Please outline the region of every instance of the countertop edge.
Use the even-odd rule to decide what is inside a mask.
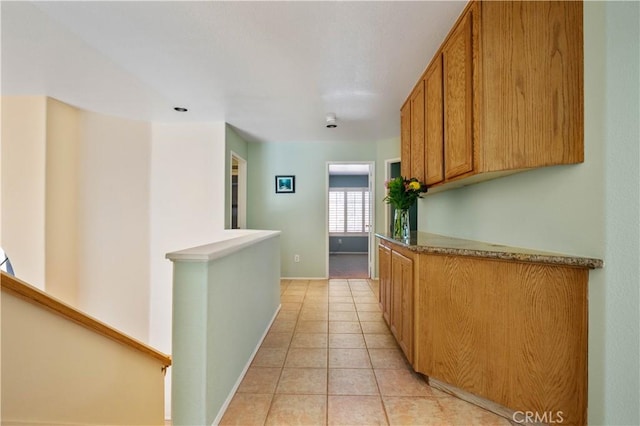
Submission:
[[[448,247],[443,244],[433,245],[428,242],[429,237],[448,240],[471,245],[485,245],[494,246],[490,243],[451,237],[435,234],[420,233],[422,240],[427,239],[426,243],[419,244],[417,240],[417,234],[413,233],[410,242],[404,242],[386,234],[376,233],[374,236],[417,253],[463,256],[500,260],[543,264],[594,269],[604,268],[604,262],[600,259],[540,251],[533,249],[495,245],[496,249],[482,248],[474,248]]]

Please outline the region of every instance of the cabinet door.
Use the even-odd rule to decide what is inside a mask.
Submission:
[[[584,158],[584,115],[583,82],[584,76],[583,53],[583,2],[562,1],[502,2],[482,2],[482,70],[482,171],[516,169],[583,162]]]
[[[413,363],[413,322],[412,318],[413,312],[413,260],[397,252],[392,251],[391,282],[391,297],[390,328],[395,337],[410,363]]]
[[[419,282],[416,286],[416,361],[413,365],[416,371],[507,407],[525,407],[536,412],[563,412],[563,424],[586,425],[587,377],[587,333],[588,329],[587,292],[588,270],[576,268],[482,259],[461,256],[419,255]]]
[[[383,313],[383,316],[388,325],[390,323],[390,317],[391,285],[391,249],[383,245],[379,245],[379,297],[380,307]]]
[[[413,364],[413,302],[414,298],[413,287],[413,260],[405,258],[403,261],[402,288],[402,335],[399,343],[409,363]]]
[[[455,29],[443,48],[444,95],[445,177],[448,179],[473,171],[473,165],[473,63],[472,38],[473,8],[468,10],[465,16]]]
[[[401,175],[406,178],[410,177],[412,172],[411,169],[411,103],[409,99],[403,106],[401,110]]]
[[[442,56],[438,55],[427,70],[424,80],[425,94],[425,182],[429,186],[438,183],[444,180],[443,150],[444,146],[443,115],[443,93]]]
[[[416,178],[422,182],[425,180],[425,166],[424,162],[425,158],[425,107],[424,82],[421,80],[412,93],[410,98],[411,108],[411,176]]]

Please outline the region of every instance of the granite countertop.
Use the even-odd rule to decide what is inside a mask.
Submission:
[[[380,233],[374,234],[379,238],[400,246],[417,253],[437,254],[463,256],[536,263],[578,267],[593,269],[602,268],[604,263],[601,259],[589,258],[509,246],[456,238],[435,234],[419,232],[412,232],[409,242],[395,239],[388,234]]]

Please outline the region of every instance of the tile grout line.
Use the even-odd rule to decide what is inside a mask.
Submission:
[[[384,403],[383,394],[378,380],[378,376],[376,375],[375,370],[371,356],[370,349],[365,340],[365,344],[367,348],[367,352],[372,368],[373,375],[376,382],[376,386],[378,390],[380,403],[388,426],[391,424],[387,409]],[[375,292],[371,286],[370,280],[367,280],[367,283],[371,290],[375,297]],[[364,330],[363,332],[363,339],[364,337]],[[361,326],[362,329],[362,323]]]
[[[300,308],[297,313],[295,323],[291,337],[289,341],[284,359],[280,369],[280,373],[274,389],[269,408],[265,417],[263,424],[265,426],[269,417],[269,415],[272,411],[275,400],[277,394],[277,390],[283,375],[285,366],[293,340],[300,316],[302,308],[306,294],[308,290],[308,281]],[[290,282],[285,288],[284,293],[289,288]],[[282,296],[282,289],[281,291],[281,298]]]
[[[330,301],[330,286],[331,282],[330,278],[327,282],[327,340],[326,363],[327,367],[326,369],[325,400],[326,408],[324,418],[324,424],[328,426],[329,408],[329,339]]]
[[[320,389],[311,387],[309,391],[298,392],[299,387],[287,385],[287,389],[283,388],[285,393],[278,393],[279,385],[286,384],[288,379],[284,375],[284,369],[288,358],[293,347],[294,336],[305,333],[298,333],[298,328],[304,320],[302,314],[307,307],[312,311],[317,310],[321,306],[325,309],[327,321],[325,331],[327,336],[325,358],[326,365],[325,376],[326,383],[324,389],[325,409],[322,414],[324,419],[317,418],[316,424],[328,426],[330,424],[329,419],[329,413],[333,412],[335,421],[336,415],[340,416],[345,414],[343,405],[345,401],[343,397],[356,397],[363,398],[375,396],[371,394],[363,394],[358,390],[353,390],[343,394],[337,388],[338,394],[334,395],[330,395],[330,377],[331,343],[329,342],[330,330],[329,310],[331,306],[329,288],[330,290],[330,280],[325,281],[326,287],[318,286],[311,287],[310,282],[301,280],[295,282],[296,285],[292,287],[290,282],[283,282],[281,289],[281,296],[291,291],[295,293],[300,293],[303,287],[302,294],[288,294],[293,298],[300,298],[301,302],[298,305],[294,318],[286,320],[294,323],[293,329],[288,339],[286,349],[279,373],[273,382],[274,384],[271,393],[271,398],[265,407],[263,420],[261,424],[264,426],[270,422],[281,420],[282,410],[288,404],[286,398],[280,402],[282,406],[275,404],[276,396],[291,396],[316,395],[320,396]],[[369,343],[364,339],[366,334],[363,325],[364,321],[358,308],[355,300],[354,291],[362,297],[368,296],[362,292],[367,288],[360,285],[365,281],[352,282],[352,280],[340,280],[339,286],[334,289],[344,295],[349,293],[351,302],[355,309],[357,323],[360,330],[354,333],[353,328],[336,329],[341,332],[334,334],[339,337],[342,334],[356,334],[362,338],[366,352],[367,359],[370,364],[367,368],[372,372],[376,391],[378,404],[382,404],[382,412],[378,412],[378,408],[371,407],[377,412],[376,417],[378,421],[390,424],[390,420],[399,407],[398,402],[392,399],[388,407],[385,401],[382,389],[382,384],[386,384],[385,374],[381,381],[375,371],[387,371],[386,367],[393,370],[400,370],[404,371],[406,367],[401,368],[397,366],[388,366],[384,363],[378,365],[382,368],[376,370],[373,361],[372,350],[377,354],[376,358],[379,363],[382,359],[376,351],[382,349],[392,349],[385,346],[386,342],[380,341],[384,345],[379,347],[377,339]],[[406,399],[417,400],[428,399],[430,404],[438,413],[438,418],[451,420],[459,412],[465,413],[468,422],[471,418],[464,408],[459,407],[460,403],[454,404],[448,401],[445,405],[445,400],[436,395],[427,395],[421,396],[408,394]],[[351,349],[353,341],[353,349],[359,349],[361,343],[348,339],[343,340],[339,339],[336,341],[337,347],[332,349]],[[374,327],[368,329],[370,335],[387,335],[389,331],[383,333],[380,328]],[[369,306],[365,306],[365,310],[362,311],[366,319],[370,322],[375,321],[374,316],[369,314],[374,312],[368,310]],[[367,280],[368,288],[367,290],[375,296],[375,292],[371,280]],[[334,396],[334,401],[338,404],[330,410],[329,404],[331,399],[330,396]],[[299,369],[303,370],[317,367],[290,367],[295,370]],[[326,302],[319,304],[318,298],[324,299],[326,296]],[[340,367],[340,362],[336,368],[351,368],[345,365]],[[344,303],[346,299],[338,300],[334,303]],[[372,399],[368,402],[362,401],[365,405],[373,403]],[[345,290],[344,282],[347,282],[348,293]],[[501,418],[502,424],[509,425],[505,423],[504,418]],[[392,392],[388,397],[392,397],[396,394]],[[370,386],[369,391],[373,391],[374,387]],[[286,342],[282,339],[278,345]],[[260,424],[260,420],[256,419],[256,424]],[[251,410],[250,405],[245,408]],[[312,317],[311,320],[315,320],[318,318]],[[488,412],[485,408],[482,412]],[[375,312],[380,313],[378,308]],[[456,411],[451,413],[452,408]],[[321,289],[326,288],[326,292]],[[394,349],[398,350],[397,345]],[[315,400],[320,402],[319,398]]]

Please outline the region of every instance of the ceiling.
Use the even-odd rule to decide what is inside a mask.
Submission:
[[[467,2],[453,1],[299,2],[127,1],[11,2],[1,1],[1,87],[3,95],[46,95],[86,110],[138,120],[166,122],[201,122],[224,121],[232,125],[246,138],[253,141],[286,142],[372,142],[399,136],[399,108]],[[325,128],[325,117],[328,112],[336,113],[338,128]],[[178,105],[190,111],[181,114],[172,109]]]

